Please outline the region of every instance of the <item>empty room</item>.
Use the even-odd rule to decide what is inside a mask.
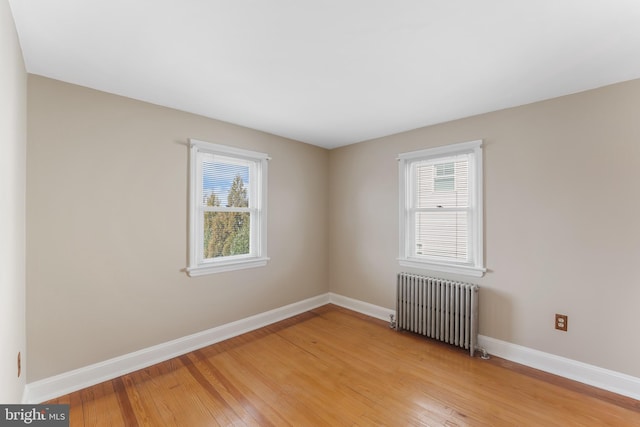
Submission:
[[[71,426],[203,426],[208,425],[311,426],[640,425],[640,342],[638,336],[640,293],[640,143],[640,3],[634,0],[450,1],[160,1],[0,0],[0,425],[39,425],[35,415],[47,414]]]

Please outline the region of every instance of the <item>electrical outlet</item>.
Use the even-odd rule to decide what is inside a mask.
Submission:
[[[568,328],[568,315],[556,314],[555,317],[555,329],[563,331],[567,332]]]

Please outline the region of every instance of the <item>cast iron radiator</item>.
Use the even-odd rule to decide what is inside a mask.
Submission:
[[[473,357],[477,345],[478,305],[478,285],[406,273],[399,273],[397,283],[396,320],[395,329],[402,329],[419,334],[467,349]]]

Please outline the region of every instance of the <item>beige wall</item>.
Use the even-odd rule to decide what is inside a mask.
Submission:
[[[233,125],[36,76],[29,76],[28,89],[27,258],[27,291],[30,382],[158,344],[328,292],[328,152],[320,148]],[[268,180],[268,254],[272,259],[266,267],[191,278],[182,271],[187,265],[187,185],[188,137],[265,152],[271,156]]]
[[[27,87],[27,76],[9,5],[6,0],[0,0],[0,403],[20,403],[25,385],[25,364],[21,377],[17,376],[17,356],[19,351],[25,357],[26,341],[25,318],[25,203],[26,181],[26,141],[27,113],[26,107]]]
[[[405,270],[398,265],[398,175],[396,157],[400,152],[484,138],[485,202],[485,256],[488,273],[480,280],[457,276],[439,275],[481,284],[480,334],[639,377],[640,344],[637,335],[640,288],[640,135],[640,79],[578,94],[420,129],[330,151],[330,287],[332,292],[393,309],[395,273]],[[554,312],[569,315],[569,331],[565,333],[553,330]]]
[[[485,139],[485,255],[488,272],[482,280],[444,275],[481,284],[480,332],[484,335],[639,377],[640,342],[635,340],[637,303],[640,299],[640,273],[633,268],[640,259],[640,198],[637,191],[640,180],[640,80],[403,133],[330,151],[229,124],[40,77],[29,76],[29,126],[27,190],[27,291],[30,382],[223,324],[330,291],[393,309],[398,246],[398,206],[397,155],[402,152],[477,139]],[[181,271],[187,264],[187,139],[191,137],[269,153],[269,266],[190,279]],[[569,333],[553,330],[553,313],[569,315]]]

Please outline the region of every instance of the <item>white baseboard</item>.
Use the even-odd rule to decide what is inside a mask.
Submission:
[[[485,348],[488,353],[520,364],[560,376],[635,399],[640,401],[640,378],[555,355],[481,335],[478,338],[479,346]]]
[[[26,385],[23,400],[24,404],[35,404],[91,386],[152,365],[209,345],[225,340],[330,303],[382,320],[387,320],[396,311],[333,293],[322,295],[178,339],[101,362],[31,383]],[[481,335],[478,344],[491,354],[520,364],[551,373],[635,399],[640,401],[640,379],[624,374]]]
[[[126,374],[152,365],[209,345],[222,341],[285,319],[329,303],[329,293],[318,296],[217,327],[111,359],[27,384],[23,398],[23,404],[34,404],[49,400]]]
[[[390,319],[390,315],[395,315],[395,310],[388,309],[358,300],[343,296],[338,294],[329,293],[329,301],[333,304],[379,319],[389,321]]]

